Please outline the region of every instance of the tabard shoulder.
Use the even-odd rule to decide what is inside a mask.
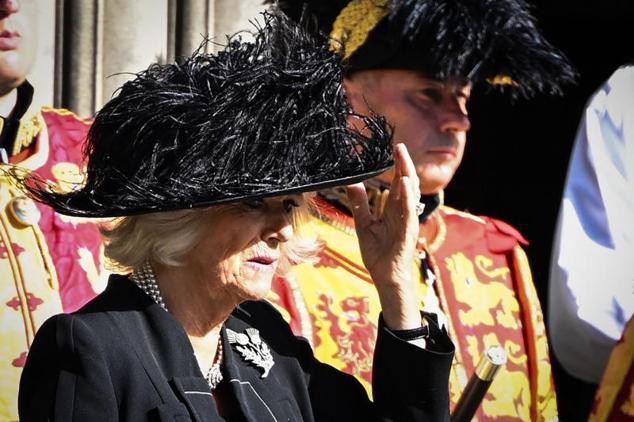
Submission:
[[[92,122],[91,118],[85,119],[78,116],[69,110],[63,109],[58,109],[45,106],[40,111],[46,125],[51,142],[56,143],[63,143],[63,146],[69,148],[77,148],[81,151],[89,129]]]
[[[443,205],[438,211],[438,215],[442,221],[447,227],[447,242],[455,247],[459,246],[463,247],[467,245],[484,241],[486,242],[486,248],[493,253],[503,253],[512,251],[517,245],[528,245],[528,241],[523,237],[519,231],[509,224],[501,220],[485,216],[477,216],[463,211],[459,211]]]

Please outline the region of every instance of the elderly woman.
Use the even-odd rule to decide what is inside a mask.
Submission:
[[[224,421],[448,420],[447,378],[454,347],[432,319],[418,310],[410,264],[418,228],[416,210],[418,182],[410,159],[403,145],[394,150],[396,174],[383,216],[375,220],[369,214],[363,184],[348,187],[366,263],[383,303],[374,367],[374,402],[370,401],[361,385],[352,377],[315,360],[307,341],[294,337],[282,317],[265,299],[276,271],[308,256],[309,245],[296,230],[308,201],[302,192],[337,184],[358,182],[390,167],[389,134],[382,119],[350,117],[341,86],[341,68],[336,55],[281,17],[267,15],[252,44],[234,40],[218,55],[199,54],[175,65],[153,66],[123,86],[119,93],[97,114],[89,136],[86,184],[64,194],[32,175],[22,181],[34,198],[72,216],[121,217],[103,229],[107,256],[120,267],[132,269],[127,275],[112,275],[106,290],[76,313],[52,317],[38,330],[20,384],[19,408],[21,421],[120,421],[169,420]],[[359,132],[347,128],[348,119],[364,124]]]

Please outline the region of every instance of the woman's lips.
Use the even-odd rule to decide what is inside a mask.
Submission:
[[[9,51],[17,49],[19,45],[21,39],[21,35],[15,31],[4,30],[0,32],[0,51]]]
[[[246,265],[251,268],[257,271],[267,271],[275,269],[278,258],[269,256],[258,256],[249,259],[246,261]]]

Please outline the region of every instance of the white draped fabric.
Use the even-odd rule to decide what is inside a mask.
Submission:
[[[556,232],[551,265],[549,304],[549,320],[550,336],[555,354],[569,373],[587,382],[598,383],[612,347],[621,335],[625,324],[634,312],[634,66],[619,68],[591,99],[579,127],[572,154]]]

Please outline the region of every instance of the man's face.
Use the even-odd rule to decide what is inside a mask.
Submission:
[[[0,0],[0,96],[5,94],[22,83],[30,70],[35,58],[37,37],[36,30],[36,9],[35,0]]]
[[[357,72],[345,80],[346,93],[354,111],[364,115],[372,111],[385,117],[394,130],[394,142],[401,142],[405,143],[416,167],[421,186],[421,192],[425,194],[437,193],[450,182],[462,159],[466,138],[466,133],[470,127],[466,106],[471,90],[471,85],[458,80],[439,81],[428,78],[417,72],[409,70],[400,70],[383,69]],[[383,174],[382,179],[391,180],[391,174]]]

